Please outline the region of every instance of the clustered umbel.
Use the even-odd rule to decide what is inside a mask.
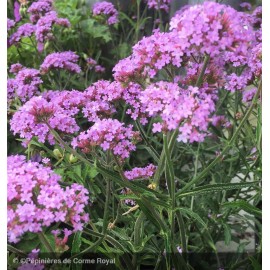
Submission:
[[[8,79],[8,99],[10,99],[14,97],[18,97],[21,101],[25,101],[34,96],[39,94],[39,85],[43,82],[40,77],[40,73],[38,70],[24,67],[19,64],[15,64],[11,66],[10,71],[12,73],[17,75],[14,79]]]
[[[79,57],[76,53],[69,51],[65,51],[67,52],[62,52],[52,53],[46,56],[46,57],[40,67],[41,74],[45,74],[54,69],[63,69],[72,72],[76,73],[80,73],[81,72],[81,68],[80,67],[76,62],[78,61]]]
[[[151,164],[149,164],[149,165],[143,168],[136,167],[129,171],[125,171],[124,174],[124,175],[128,180],[141,179],[141,178],[146,179],[151,178],[154,174],[156,170],[157,167],[155,165]]]
[[[141,40],[133,47],[133,51],[132,55],[124,59],[120,60],[118,64],[113,68],[114,73],[114,77],[116,81],[123,83],[134,82],[140,83],[148,77],[152,78],[157,74],[159,70],[163,69],[166,65],[171,64],[176,67],[180,67],[181,65],[183,53],[182,45],[179,41],[178,36],[170,32],[168,33],[162,33],[156,30],[152,36],[145,37]]]
[[[79,136],[73,139],[72,144],[74,148],[78,147],[85,153],[90,153],[98,146],[105,151],[111,150],[114,155],[120,160],[124,160],[130,156],[130,152],[136,150],[135,144],[140,140],[139,133],[132,130],[132,125],[125,127],[124,124],[114,119],[102,119],[104,120],[97,121],[91,128],[86,131],[79,134]]]
[[[84,115],[88,120],[88,121],[93,122],[97,121],[102,118],[110,117],[113,113],[117,112],[115,107],[114,102],[121,98],[122,89],[119,83],[100,80],[95,83],[86,89],[84,93],[84,96],[87,101],[83,107],[82,111]]]
[[[184,69],[188,73],[190,73],[189,69],[195,65],[202,66],[204,56],[208,54],[209,60],[208,70],[212,66],[210,81],[215,81],[220,86],[226,86],[229,91],[241,90],[258,75],[254,71],[254,65],[251,64],[252,58],[250,50],[260,45],[260,27],[254,30],[255,18],[259,17],[259,11],[252,15],[236,11],[230,7],[212,2],[205,2],[204,4],[188,7],[181,10],[171,19],[170,26],[170,32],[164,33],[160,33],[157,29],[150,37],[145,37],[135,45],[131,56],[121,60],[114,68],[114,79],[126,85],[130,82],[135,82],[141,84],[148,79],[153,79],[158,75],[160,70],[165,70],[170,76],[176,78],[170,72],[171,66]],[[235,72],[236,67],[241,67],[242,71],[240,74]],[[177,81],[181,85],[188,83],[183,80]],[[257,62],[261,62],[259,52]],[[228,74],[228,65],[232,66]],[[260,52],[259,47],[256,51]]]
[[[65,189],[60,186],[58,181],[62,178],[53,172],[49,167],[45,167],[37,162],[26,161],[24,156],[17,155],[8,157],[8,165],[7,169],[8,175],[8,238],[9,242],[17,243],[25,232],[41,232],[43,227],[47,227],[54,223],[59,221],[67,223],[73,226],[73,231],[82,230],[84,223],[88,222],[89,218],[88,214],[83,211],[88,202],[88,191],[82,186],[78,184],[73,184]]]
[[[57,14],[55,11],[51,11],[47,13],[46,14],[46,15],[40,18],[37,22],[36,27],[36,31],[35,33],[37,41],[41,44],[42,44],[47,40],[49,40],[53,38],[52,27],[55,25],[63,26],[64,27],[68,27],[70,26],[70,22],[66,19],[60,18],[58,18]]]
[[[28,9],[28,13],[30,14],[30,21],[33,23],[37,23],[40,18],[44,16],[49,12],[52,11],[52,6],[53,0],[40,0],[36,2],[33,2]]]
[[[142,93],[140,98],[142,103],[146,106],[146,111],[150,117],[154,117],[158,116],[162,119],[162,123],[153,123],[153,132],[158,132],[179,129],[178,141],[189,142],[195,142],[193,141],[201,142],[207,133],[210,114],[215,111],[215,105],[212,98],[212,95],[207,93],[203,88],[193,87],[191,86],[187,89],[182,89],[176,84],[161,81],[157,83],[149,85]]]
[[[146,4],[147,4],[148,8],[157,10],[161,9],[159,10],[165,10],[167,13],[169,10],[169,8],[171,0],[145,0]]]
[[[11,30],[15,25],[15,21],[11,19],[7,18],[7,31]]]
[[[49,102],[41,96],[38,97],[34,97],[24,104],[14,115],[10,122],[11,128],[15,135],[16,133],[20,134],[20,137],[26,139],[23,145],[26,145],[32,138],[36,136],[39,142],[43,143],[48,140],[50,144],[55,144],[54,136],[51,134],[50,129],[53,129],[63,134],[72,134],[80,130],[72,113],[67,113],[68,110],[63,109],[60,105],[56,104],[53,102]]]
[[[26,37],[30,37],[35,33],[36,27],[36,26],[30,23],[26,23],[18,27],[17,31],[11,35],[8,41],[10,46],[11,45],[16,44],[21,41],[22,38]]]
[[[118,21],[118,11],[117,11],[112,3],[105,1],[101,1],[103,2],[98,2],[93,5],[93,15],[96,16],[100,15],[105,17],[106,22],[108,25],[112,25],[117,23]]]

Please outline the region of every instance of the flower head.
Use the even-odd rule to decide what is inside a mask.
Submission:
[[[89,129],[85,132],[80,133],[80,135],[73,140],[72,144],[74,148],[76,147],[81,148],[83,152],[88,153],[92,151],[98,146],[105,151],[110,150],[116,156],[121,160],[123,160],[129,157],[131,151],[135,151],[135,143],[140,140],[138,132],[132,131],[132,126],[125,127],[123,123],[113,119],[104,119],[99,121],[98,121]]]
[[[26,23],[18,27],[17,31],[10,36],[9,40],[9,44],[11,45],[19,43],[22,38],[27,37],[31,37],[34,32],[35,32],[36,26],[30,23]]]
[[[158,10],[158,9],[165,10],[167,13],[169,10],[169,5],[171,1],[172,0],[145,0],[145,1],[147,4],[148,8],[153,9],[151,8]]]
[[[60,221],[68,223],[73,226],[75,231],[88,221],[88,215],[83,210],[88,201],[88,191],[83,187],[77,184],[73,184],[64,190],[58,183],[60,176],[54,173],[49,167],[45,167],[37,162],[26,161],[24,156],[17,155],[8,157],[8,236],[9,242],[17,243],[26,231],[35,232],[41,232],[43,226],[48,227],[53,223]]]
[[[118,11],[117,11],[112,3],[105,1],[101,1],[103,2],[98,2],[94,4],[93,9],[93,15],[95,16],[100,15],[104,16],[108,25],[116,24],[118,21]]]
[[[40,67],[40,70],[42,74],[47,74],[50,70],[55,69],[62,69],[70,71],[70,72],[79,73],[81,72],[81,68],[76,64],[79,58],[79,57],[76,53],[69,51],[65,51],[67,52],[53,53],[49,54],[45,59]]]

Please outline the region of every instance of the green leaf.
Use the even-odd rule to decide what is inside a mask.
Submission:
[[[149,219],[157,228],[165,233],[167,232],[167,227],[165,223],[161,218],[155,208],[151,205],[150,201],[144,198],[137,200],[138,205],[139,203],[140,208],[144,213],[147,219]]]
[[[261,182],[259,181],[253,181],[255,182],[236,183],[216,184],[212,184],[206,185],[199,187],[195,188],[189,192],[181,193],[181,191],[177,192],[176,197],[176,198],[180,198],[188,196],[201,195],[201,194],[217,192],[228,190],[239,189],[245,188],[253,186],[259,186],[257,185]]]
[[[262,269],[262,265],[253,257],[249,257],[250,260],[252,264],[253,270],[261,270]]]
[[[74,234],[74,239],[73,237],[72,245],[71,254],[72,256],[79,253],[80,251],[80,249],[82,241],[82,232],[79,231]],[[82,264],[72,264],[72,270],[81,270],[82,268]]]
[[[227,202],[223,204],[222,203],[222,207],[229,208],[238,208],[247,212],[248,213],[260,218],[261,218],[262,214],[262,211],[256,207],[252,205],[245,201],[241,200],[238,201],[228,202]]]
[[[91,167],[89,171],[88,172],[89,177],[92,179],[96,177],[99,173],[96,169],[95,167]]]
[[[109,29],[107,25],[102,25],[98,23],[93,19],[89,19],[81,21],[81,25],[84,32],[89,34],[94,38],[99,38],[103,39],[106,43],[110,41],[111,41],[111,35]]]
[[[132,21],[132,19],[124,13],[123,12],[119,12],[120,18],[122,17],[128,21],[133,28],[137,27],[136,26],[136,22],[134,21]]]
[[[188,208],[183,208],[179,207],[175,209],[176,211],[178,210],[183,214],[187,216],[189,216],[193,218],[205,229],[205,233],[203,233],[203,237],[204,237],[211,248],[216,252],[216,248],[212,238],[208,230],[208,228],[206,224],[203,220],[199,215]]]
[[[229,224],[223,223],[224,231],[225,244],[228,245],[229,245],[229,244],[231,240],[231,228],[227,225]]]

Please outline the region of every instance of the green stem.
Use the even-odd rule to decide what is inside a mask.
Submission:
[[[163,149],[159,159],[159,161],[157,169],[155,173],[153,182],[158,186],[160,179],[161,176],[164,169],[165,155],[165,150],[163,145]],[[173,148],[178,134],[178,127],[172,134],[169,141],[169,150],[170,152]]]
[[[27,254],[20,250],[10,245],[7,245],[7,247],[8,251],[12,252],[20,256],[25,257],[27,256]]]
[[[180,232],[181,246],[183,253],[187,253],[187,242],[185,230],[185,225],[182,215],[180,211],[176,211],[176,214],[178,222],[179,230]]]
[[[95,165],[90,162],[90,161],[83,157],[79,154],[75,150],[68,146],[68,144],[64,142],[56,131],[47,123],[46,123],[49,128],[51,133],[52,133],[56,140],[58,140],[60,144],[62,144],[65,148],[65,149],[71,153],[83,162],[84,162],[92,167]]]
[[[137,20],[135,32],[135,43],[137,43],[139,38],[139,34],[140,20],[140,6],[141,0],[138,0],[136,1],[137,5]]]
[[[84,254],[85,254],[90,251],[94,249],[100,245],[105,239],[106,235],[103,235],[103,236],[90,246],[86,248],[86,249],[81,252],[70,257],[69,259],[71,259],[71,260],[77,257],[79,257]]]
[[[105,234],[107,230],[108,226],[109,207],[110,197],[111,180],[107,179],[106,194],[106,198],[104,212],[103,220],[103,224],[102,233]]]
[[[156,160],[159,160],[159,156],[157,152],[153,147],[149,141],[145,132],[142,127],[140,123],[136,120],[135,122],[136,126],[140,133],[143,139],[148,146],[150,148],[154,155]]]
[[[198,176],[197,175],[198,168],[199,152],[200,144],[199,142],[196,156],[194,167],[194,177]],[[193,211],[194,201],[195,196],[193,195],[191,199],[191,204],[190,208],[192,212]],[[190,231],[191,225],[189,225],[188,230],[189,231]],[[187,237],[187,244],[188,242],[188,235]],[[196,185],[192,186],[195,187],[195,186]]]
[[[143,227],[143,223],[145,216],[143,212],[140,212],[140,213],[135,223],[134,228],[134,244],[136,250],[141,244],[141,238]],[[135,252],[132,259],[132,263],[134,267],[134,268],[139,269],[138,267],[139,267],[137,263],[137,253]]]
[[[203,77],[205,73],[206,69],[210,59],[210,56],[208,55],[207,54],[204,58],[204,60],[202,68],[198,78],[196,82],[196,87],[200,87],[203,81]]]

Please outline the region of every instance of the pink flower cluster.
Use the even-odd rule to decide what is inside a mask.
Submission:
[[[10,122],[11,128],[14,134],[20,134],[20,137],[26,139],[25,146],[35,135],[39,141],[44,143],[47,139],[51,145],[55,143],[53,135],[50,132],[50,128],[54,129],[61,133],[68,134],[72,134],[78,131],[79,127],[76,122],[71,112],[67,113],[68,110],[63,109],[60,105],[56,104],[52,101],[49,102],[45,98],[40,97],[33,97],[20,108],[14,115]]]
[[[65,51],[67,52],[62,52],[52,53],[46,56],[45,60],[43,62],[40,67],[41,74],[45,74],[49,72],[50,70],[55,69],[64,69],[69,71],[71,72],[78,73],[82,72],[80,66],[75,63],[79,60],[79,56],[73,52],[69,51]]]
[[[252,7],[250,3],[246,2],[244,2],[240,4],[240,7],[247,10],[251,10]]]
[[[54,236],[56,251],[61,253],[69,249],[68,245],[66,245],[68,238],[72,233],[73,232],[65,228],[63,231],[64,235],[64,238],[57,237],[61,234],[61,231],[59,229],[51,231]]]
[[[7,31],[8,31],[15,26],[15,21],[8,18],[7,19]]]
[[[54,173],[51,169],[36,162],[26,161],[24,156],[17,155],[8,157],[8,240],[15,243],[19,241],[25,232],[41,232],[43,226],[49,227],[52,223],[59,221],[69,223],[74,227],[74,231],[82,230],[83,224],[88,222],[89,218],[88,214],[83,211],[88,202],[88,191],[82,186],[78,184],[73,184],[64,190],[58,183],[60,176]]]
[[[165,70],[169,77],[174,78],[181,85],[195,85],[200,70],[202,66],[202,59],[206,54],[210,56],[210,60],[203,81],[208,83],[209,87],[226,86],[229,91],[241,90],[257,76],[260,72],[261,59],[259,47],[261,30],[254,29],[254,15],[238,12],[230,7],[212,2],[205,2],[201,5],[189,6],[184,8],[173,17],[170,23],[170,27],[171,31],[167,33],[161,33],[157,30],[149,37],[145,37],[134,46],[132,55],[120,61],[114,68],[114,79],[126,85],[130,82],[136,82],[145,88],[145,82],[149,79],[153,79],[158,75],[160,70]],[[169,70],[173,67],[181,68],[188,76],[187,78],[183,76],[175,77]],[[250,50],[255,50],[259,53],[254,52],[258,57],[251,57]],[[242,72],[236,71],[235,68],[241,68]],[[233,67],[228,70],[228,66]]]
[[[139,118],[142,124],[146,124],[148,121],[146,117],[146,106],[140,102],[140,96],[143,90],[142,86],[138,84],[130,82],[127,87],[124,88],[122,93],[122,97],[125,102],[129,107],[126,111],[127,114],[130,115],[133,120],[135,120]]]
[[[74,116],[81,111],[84,117],[88,119],[88,121],[93,122],[97,121],[103,118],[109,117],[117,111],[113,103],[121,98],[121,94],[122,88],[118,83],[114,82],[113,83],[104,80],[100,80],[95,83],[82,92],[74,90],[70,91],[49,91],[42,94],[43,98],[52,103],[56,105],[61,107],[61,109],[65,111],[66,114],[70,116]]]
[[[260,77],[262,73],[262,44],[260,41],[258,44],[251,49],[250,56],[248,60],[248,66],[250,67],[252,74],[256,77]]]
[[[156,30],[155,33],[149,37],[145,37],[134,46],[132,55],[120,61],[114,68],[114,79],[123,83],[134,82],[140,83],[144,82],[147,77],[153,78],[159,70],[163,69],[166,65],[171,64],[177,67],[181,66],[183,51],[181,42],[179,42],[178,36],[171,32],[167,33],[162,33]]]
[[[34,24],[26,23],[18,27],[17,31],[11,35],[8,41],[9,45],[17,44],[23,37],[31,37],[34,32],[36,37],[38,50],[42,52],[44,45],[45,41],[48,40],[53,39],[53,26],[57,25],[65,27],[70,27],[70,23],[68,19],[59,18],[56,12],[52,10],[52,6],[53,0],[38,0],[40,1],[33,2],[28,9],[28,13],[30,14],[30,21]],[[14,26],[11,20],[8,20],[8,30]]]
[[[35,33],[37,41],[42,44],[47,40],[49,40],[53,38],[52,27],[55,25],[59,25],[64,27],[68,27],[70,26],[70,22],[66,19],[60,18],[58,18],[57,14],[55,11],[51,11],[47,13],[37,21],[36,27],[36,31]]]
[[[53,0],[40,0],[36,2],[33,2],[28,9],[28,13],[30,14],[30,21],[33,23],[37,23],[37,21],[47,13],[51,11],[52,11],[52,6]]]
[[[189,142],[195,142],[193,141],[202,142],[207,132],[210,114],[215,110],[215,106],[212,95],[207,93],[203,88],[199,89],[191,86],[187,89],[182,89],[176,84],[161,81],[157,83],[149,85],[142,93],[140,97],[141,102],[146,106],[146,111],[150,117],[159,117],[162,119],[162,123],[157,123],[153,124],[153,132],[157,132],[179,129],[178,141]]]
[[[158,10],[158,9],[165,10],[167,13],[169,10],[169,5],[171,1],[172,0],[146,0],[144,1],[148,4],[147,5],[150,9],[152,8]]]
[[[84,93],[76,90],[68,91],[67,90],[57,91],[50,90],[50,91],[45,92],[41,95],[46,101],[56,105],[60,107],[60,110],[63,110],[66,115],[70,116],[74,116],[79,113],[82,106],[84,106],[87,101],[85,98]]]
[[[135,151],[135,144],[140,140],[139,133],[132,131],[132,124],[125,128],[124,124],[114,119],[104,119],[97,122],[89,129],[85,132],[80,133],[80,135],[72,140],[72,145],[74,148],[79,147],[84,153],[89,153],[94,150],[96,146],[100,147],[105,151],[111,150],[113,154],[121,160],[129,157],[131,151]]]
[[[11,35],[9,39],[9,43],[10,45],[17,44],[22,38],[26,37],[30,37],[35,33],[36,27],[36,26],[30,23],[26,23],[18,27],[17,31]]]
[[[61,133],[67,134],[71,134],[78,131],[79,129],[75,119],[80,113],[91,122],[95,122],[105,118],[111,117],[116,111],[115,103],[122,99],[122,94],[124,90],[119,83],[100,80],[82,92],[76,90],[68,91],[48,91],[43,93],[42,96],[37,97],[33,97],[20,108],[14,115],[11,121],[11,129],[14,133],[20,134],[20,137],[27,139],[26,143],[36,135],[40,142],[44,142],[48,140],[50,144],[56,143],[49,129],[48,125]],[[9,99],[14,98],[14,92],[17,86],[16,80],[10,79],[8,81]],[[12,66],[12,70],[19,68],[16,66]]]
[[[20,100],[25,101],[32,97],[33,96],[39,93],[39,86],[43,81],[41,80],[39,71],[35,69],[25,68],[20,65],[21,64],[14,64],[13,66],[12,64],[10,71],[16,75],[15,79],[8,79],[8,98],[18,97]]]
[[[170,29],[176,31],[181,39],[181,43],[184,43],[186,48],[189,48],[189,53],[202,54],[206,53],[212,56],[218,55],[221,51],[237,49],[241,44],[241,51],[245,54],[249,42],[253,40],[254,36],[253,31],[248,22],[248,17],[232,8],[228,6],[211,2],[205,2],[201,5],[192,6],[176,15],[171,19],[170,25]]]
[[[124,173],[125,177],[129,180],[132,180],[140,178],[149,178],[153,176],[156,170],[156,166],[152,165],[154,164],[149,164],[149,165],[143,168],[134,167],[131,171],[125,171]]]
[[[109,25],[116,24],[118,21],[118,11],[117,11],[112,3],[105,1],[101,1],[103,2],[98,2],[94,4],[93,9],[93,14],[94,16],[101,15],[105,16],[106,19],[106,23]]]
[[[248,103],[249,104],[252,100],[257,91],[257,88],[253,88],[248,90],[247,90],[243,92],[243,99],[242,99],[244,103]]]
[[[82,110],[84,115],[89,121],[93,122],[97,121],[101,118],[107,117],[113,114],[116,110],[114,105],[114,101],[119,100],[121,97],[122,89],[120,85],[116,82],[111,82],[103,80],[99,80],[91,86],[86,89],[84,93],[85,101],[85,105]]]

